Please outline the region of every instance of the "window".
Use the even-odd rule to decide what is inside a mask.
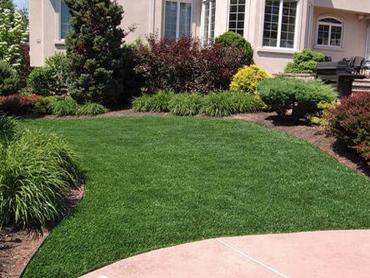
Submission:
[[[229,26],[228,30],[233,32],[238,33],[243,36],[244,36],[245,15],[246,9],[246,0],[230,0],[229,11]]]
[[[291,49],[295,47],[295,34],[297,15],[298,0],[266,0],[264,24],[263,42],[263,46],[272,47],[287,48]]]
[[[192,11],[192,7],[191,0],[166,0],[165,5],[165,17],[164,32],[164,36],[166,39],[175,40],[183,36],[191,36]]]
[[[216,1],[214,0],[205,0],[207,1],[203,1],[203,9],[204,13],[203,18],[204,18],[203,35],[203,43],[206,44],[212,43],[214,41],[215,33],[215,21],[216,5]]]
[[[69,9],[63,0],[61,0],[60,13],[60,39],[65,39],[66,36],[69,30],[70,26],[69,19],[70,21],[70,14]]]
[[[340,47],[342,43],[342,38],[343,26],[342,22],[334,18],[321,18],[318,22],[317,43],[317,45],[322,46]]]

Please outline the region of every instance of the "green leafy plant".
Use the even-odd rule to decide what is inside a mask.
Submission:
[[[214,117],[223,117],[228,116],[236,112],[236,109],[230,92],[213,92],[208,95],[204,97],[202,112],[209,116]]]
[[[319,110],[318,106],[320,102],[331,102],[335,101],[337,96],[332,86],[326,85],[319,81],[305,81],[300,79],[290,78],[280,78],[266,79],[258,83],[258,92],[260,95],[262,100],[281,116],[285,116],[288,110],[292,109],[292,115],[295,120],[297,120],[307,115],[311,115]]]
[[[81,181],[82,175],[74,154],[66,143],[54,134],[49,134],[39,131],[26,129],[21,132],[16,140],[12,140],[6,145],[0,145],[0,182],[0,226],[5,227],[9,226],[24,229],[39,229],[60,219],[66,211],[66,198],[70,189],[79,186]]]
[[[236,47],[242,50],[243,50],[244,56],[243,60],[243,64],[248,65],[254,64],[253,63],[253,50],[251,45],[244,37],[237,33],[233,32],[227,32],[223,34],[216,38],[216,43],[218,43],[224,46],[225,47]]]
[[[185,93],[181,94],[178,94],[173,96],[169,103],[170,112],[176,115],[181,116],[192,116],[197,114],[201,111],[203,102],[203,96],[199,94],[190,94]]]
[[[234,76],[230,85],[230,90],[235,91],[240,91],[248,93],[255,93],[258,82],[264,79],[271,77],[269,73],[255,65],[250,65],[252,66],[246,66],[238,70],[238,71]]]
[[[14,118],[9,117],[2,115],[0,115],[0,143],[2,142],[6,142],[11,140],[15,137],[17,126],[17,124]]]
[[[58,101],[58,98],[54,96],[51,96],[47,97],[43,97],[36,101],[35,105],[34,106],[34,112],[37,114],[43,115],[52,114],[52,107],[54,103]]]
[[[305,49],[301,52],[295,52],[293,62],[288,63],[287,67],[285,68],[285,72],[288,73],[313,73],[316,71],[316,67],[318,62],[323,62],[325,59],[325,55],[320,52],[314,51],[310,49]]]
[[[53,71],[48,67],[42,67],[40,68],[35,68],[33,69],[28,77],[27,82],[28,87],[32,90],[33,93],[43,96],[47,96],[52,95],[53,87],[54,89]]]
[[[260,96],[252,94],[248,94],[241,92],[230,92],[231,98],[236,112],[241,113],[248,113],[261,111],[267,108],[266,104],[261,100]]]
[[[17,92],[20,88],[20,78],[16,70],[8,63],[4,61],[0,61],[0,96],[2,96],[17,93]]]
[[[86,103],[78,108],[77,113],[77,115],[93,115],[91,116],[102,114],[109,112],[109,110],[102,105],[97,103]]]
[[[76,101],[73,99],[69,97],[67,97],[51,103],[51,110],[53,115],[61,116],[76,115],[77,112],[79,107]]]
[[[170,112],[169,103],[174,94],[172,91],[161,91],[156,94],[152,95],[144,95],[134,99],[132,103],[132,106],[135,111],[144,112]]]

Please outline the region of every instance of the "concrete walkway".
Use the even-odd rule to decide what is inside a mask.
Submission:
[[[342,277],[351,278],[370,277],[370,231],[365,230],[361,231],[338,231],[303,233],[271,235],[249,236],[214,239],[191,243],[158,250],[132,257],[118,262],[86,275],[82,278],[173,278],[185,278],[210,277],[214,278],[235,277],[251,277],[255,278],[276,277],[295,277],[304,278],[333,277],[337,278]]]

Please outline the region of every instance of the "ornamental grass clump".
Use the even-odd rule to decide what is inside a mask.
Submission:
[[[69,97],[64,97],[66,98],[59,99],[56,101],[51,103],[51,111],[53,115],[59,116],[63,116],[76,115],[77,112],[79,107],[76,101],[73,99]]]
[[[152,95],[145,95],[135,98],[132,103],[132,106],[135,111],[142,112],[168,112],[170,111],[169,104],[174,94],[172,91],[161,91],[156,94]]]
[[[0,144],[11,140],[15,137],[16,133],[17,125],[16,120],[13,118],[0,115]]]
[[[252,94],[248,94],[241,92],[230,92],[230,97],[232,98],[232,102],[237,113],[249,113],[261,111],[267,108],[266,104],[264,103],[258,95]]]
[[[102,105],[97,103],[86,103],[78,108],[77,113],[77,115],[88,115],[93,116],[103,114],[109,112],[109,110]]]
[[[225,117],[235,113],[237,112],[231,93],[229,92],[213,92],[208,95],[204,97],[202,112],[207,115],[213,117]]]
[[[178,94],[173,96],[169,104],[170,112],[178,116],[191,116],[199,114],[202,108],[203,100],[203,96],[199,94],[190,94],[184,93],[182,94]]]
[[[0,144],[0,227],[10,227],[22,229],[32,229],[39,230],[44,227],[57,221],[67,212],[67,206],[66,199],[71,189],[79,186],[82,179],[82,175],[76,159],[75,155],[68,145],[60,138],[54,134],[45,133],[37,130],[30,130],[27,129],[19,131],[16,138],[7,142],[7,144]]]

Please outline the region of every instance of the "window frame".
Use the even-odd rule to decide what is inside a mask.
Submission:
[[[213,38],[212,35],[212,30],[210,22],[211,22],[210,19],[212,19],[212,9],[211,4],[208,12],[209,22],[206,34],[206,13],[205,6],[207,3],[213,3],[215,7],[215,14],[213,19],[214,21],[214,29],[216,26],[216,6],[217,8],[216,0],[202,0],[201,4],[202,9],[202,13],[201,18],[202,18],[201,23],[201,36],[202,40],[201,40],[203,45],[206,45],[214,42],[215,38],[215,28],[213,31]],[[207,36],[207,40],[206,42],[206,38]]]
[[[248,32],[248,22],[249,16],[247,18],[247,15],[249,15],[250,8],[250,4],[249,6],[250,1],[249,0],[245,0],[245,7],[244,16],[243,35],[241,36],[245,37],[246,36],[246,32]],[[235,32],[230,30],[230,14],[231,4],[231,0],[228,0],[227,21],[227,27],[226,25],[227,31]],[[238,22],[239,20],[235,21]],[[238,29],[237,27],[236,29]]]
[[[192,36],[193,32],[193,25],[194,5],[193,0],[164,0],[163,2],[163,6],[162,13],[163,11],[162,36],[165,40],[166,39],[165,35],[166,27],[166,3],[169,2],[173,2],[177,4],[176,26],[176,39],[177,41],[180,37],[180,7],[181,3],[190,4],[191,6],[191,12],[190,19],[191,17],[190,32],[190,37]]]
[[[59,0],[58,3],[57,23],[56,38],[56,44],[60,44],[64,45],[65,43],[65,38],[62,38],[62,1],[64,0]]]
[[[287,1],[285,0],[279,0],[280,2],[279,14],[278,23],[278,28],[277,33],[278,31],[277,42],[277,46],[264,46],[265,16],[267,15],[265,14],[266,8],[266,0],[264,0],[263,10],[263,14],[262,18],[261,27],[262,32],[261,33],[261,42],[262,50],[285,53],[293,53],[297,51],[298,51],[298,44],[300,23],[301,17],[302,19],[301,10],[302,0],[295,0],[297,3],[295,23],[294,34],[294,43],[293,48],[281,47],[281,36],[283,20],[283,11],[284,1]]]
[[[343,49],[344,27],[343,19],[330,15],[325,15],[317,18],[316,24],[317,24],[316,28],[315,43],[315,48],[322,49]],[[318,43],[319,35],[319,30],[320,26],[329,26],[328,43],[329,44],[320,44]],[[332,27],[341,27],[341,34],[340,45],[331,45],[331,41]],[[339,22],[341,23],[333,23],[319,22],[325,19],[333,19]]]

